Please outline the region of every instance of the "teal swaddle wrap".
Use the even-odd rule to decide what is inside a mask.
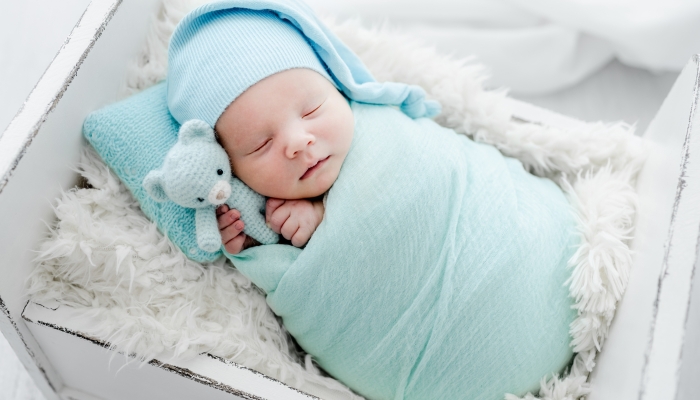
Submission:
[[[566,263],[576,248],[574,215],[562,191],[551,181],[528,174],[517,160],[504,157],[493,147],[474,142],[427,119],[413,120],[392,107],[352,103],[356,124],[354,140],[338,178],[328,194],[324,219],[304,249],[283,245],[252,247],[237,255],[227,255],[237,268],[266,292],[268,305],[282,318],[287,329],[326,371],[369,399],[502,399],[505,393],[523,394],[537,389],[540,378],[560,371],[571,359],[569,325],[576,315],[564,284],[569,274]]]

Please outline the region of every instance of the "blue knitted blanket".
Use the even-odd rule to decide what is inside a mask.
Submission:
[[[221,257],[221,251],[208,252],[198,247],[195,223],[195,209],[182,207],[172,201],[158,202],[148,195],[143,185],[144,179],[148,173],[161,167],[168,152],[177,142],[180,125],[173,118],[167,109],[166,83],[162,82],[142,92],[92,112],[84,121],[83,130],[84,136],[106,163],[117,175],[138,201],[142,210],[172,242],[193,260],[201,262],[209,262]]]
[[[553,182],[527,174],[518,160],[502,156],[495,148],[474,142],[427,119],[413,120],[392,107],[351,103],[357,125],[352,145],[338,178],[328,194],[324,220],[303,250],[285,245],[259,246],[229,257],[237,268],[266,292],[268,304],[299,343],[326,371],[369,399],[502,399],[505,393],[523,394],[537,389],[540,378],[562,370],[572,358],[568,329],[576,314],[564,283],[568,276],[567,261],[576,249],[574,216],[563,193]]]

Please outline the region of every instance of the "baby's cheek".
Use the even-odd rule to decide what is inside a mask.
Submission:
[[[255,163],[249,160],[245,160],[245,156],[243,159],[238,159],[234,160],[232,157],[232,166],[233,174],[244,183],[252,189],[257,192],[262,194],[259,189],[260,183],[258,179],[261,171],[255,171],[258,169]]]
[[[238,177],[248,186],[255,191],[267,197],[285,199],[290,199],[294,198],[294,186],[299,178],[294,178],[289,168],[280,167],[278,163],[271,161],[266,166],[263,162],[258,166],[254,166]]]

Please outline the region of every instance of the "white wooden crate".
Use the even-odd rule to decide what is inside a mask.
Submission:
[[[125,366],[123,356],[106,349],[107,344],[84,335],[80,329],[93,321],[67,307],[28,303],[23,287],[32,266],[33,251],[48,231],[43,222],[53,220],[52,200],[75,183],[77,176],[72,167],[78,161],[82,122],[89,112],[115,100],[129,61],[137,55],[145,37],[150,17],[158,6],[158,0],[93,0],[19,113],[0,138],[0,326],[1,330],[47,399],[189,399],[197,396],[218,399],[308,399],[313,397],[249,369],[204,354],[190,361],[154,361],[140,368],[135,362]],[[700,371],[700,285],[691,285],[697,257],[700,222],[700,174],[700,137],[697,110],[699,61],[694,57],[680,77],[646,135],[653,142],[651,157],[640,177],[639,186],[641,197],[637,237],[634,242],[635,266],[628,289],[592,379],[592,399],[691,399],[700,387],[700,380],[694,379]],[[511,101],[516,118],[565,128],[581,122],[521,102]]]
[[[700,115],[698,108],[700,92],[700,60],[697,54],[689,61],[644,135],[652,144],[650,155],[640,175],[637,186],[640,197],[635,238],[632,245],[634,251],[633,266],[627,290],[619,306],[606,343],[591,378],[592,388],[591,400],[639,399],[644,400],[700,399],[700,277],[696,273],[700,243]]]

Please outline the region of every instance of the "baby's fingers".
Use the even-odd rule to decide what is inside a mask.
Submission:
[[[285,203],[285,200],[274,198],[268,198],[266,202],[265,212],[266,216],[266,223],[270,223],[270,218],[271,220],[272,215],[281,205]]]
[[[293,246],[297,247],[301,247],[305,245],[309,241],[314,231],[307,227],[301,226],[299,228],[293,235],[289,240],[290,240]]]
[[[217,217],[225,213],[230,210],[226,204],[223,204],[216,208],[216,215]]]
[[[282,233],[283,226],[285,225],[290,217],[291,213],[291,207],[279,207],[269,217],[268,224],[272,230],[276,233]]]
[[[222,230],[227,227],[228,227],[235,222],[240,219],[240,213],[238,210],[232,209],[223,214],[217,216],[218,230]]]
[[[233,254],[238,254],[243,250],[245,241],[246,241],[247,235],[243,234],[239,234],[239,235],[235,237],[226,243],[225,243],[224,247],[228,253]]]
[[[246,227],[242,220],[238,219],[233,223],[226,227],[220,230],[222,241],[222,243],[226,244],[238,236],[241,236],[242,231]]]
[[[298,219],[293,216],[286,220],[281,228],[280,233],[285,238],[291,241],[294,236],[299,230],[300,226]]]

